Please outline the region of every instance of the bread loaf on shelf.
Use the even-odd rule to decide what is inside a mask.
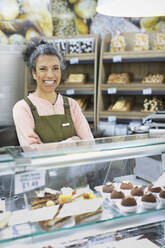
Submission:
[[[144,100],[142,112],[152,112],[160,110],[164,110],[162,109],[164,108],[162,99],[155,97],[148,97],[150,98],[145,98]]]
[[[109,75],[108,78],[107,82],[108,84],[115,83],[130,83],[130,78],[128,73],[113,73]]]
[[[165,76],[163,74],[159,73],[149,73],[142,81],[142,83],[164,83]]]
[[[85,83],[85,78],[86,80],[85,74],[81,73],[74,73],[76,74],[73,73],[72,72],[64,82],[65,84],[70,83]]]
[[[125,99],[124,97],[120,97],[115,103],[109,106],[108,111],[130,111],[131,109],[131,102]]]

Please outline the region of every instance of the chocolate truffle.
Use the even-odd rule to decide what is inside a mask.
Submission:
[[[120,199],[124,198],[124,193],[121,191],[113,190],[111,194],[111,199]]]
[[[150,186],[150,190],[148,187],[148,191],[150,191],[154,193],[159,193],[161,191],[161,187],[156,187],[152,186],[151,188]]]
[[[150,192],[148,192],[143,195],[141,200],[144,202],[156,203],[156,197]]]
[[[123,198],[121,202],[121,205],[126,207],[135,206],[137,205],[135,198],[131,196],[127,196]]]
[[[112,192],[115,188],[115,186],[111,183],[107,184],[106,183],[103,187],[103,192],[106,193],[112,193]]]
[[[134,186],[134,187],[131,191],[131,195],[134,196],[142,196],[144,194],[143,190],[141,186]]]
[[[133,188],[132,182],[131,184],[129,181],[123,181],[120,186],[120,189],[127,190],[129,190]]]

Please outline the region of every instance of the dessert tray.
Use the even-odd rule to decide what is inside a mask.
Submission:
[[[101,222],[118,219],[121,217],[126,217],[134,215],[140,215],[143,213],[148,213],[152,211],[158,211],[165,208],[165,200],[161,201],[157,195],[156,198],[156,203],[147,207],[142,205],[140,197],[136,197],[137,206],[131,207],[123,207],[121,204],[121,200],[112,199],[110,198],[111,194],[102,192],[103,186],[105,185],[100,185],[91,190],[89,186],[82,188],[73,189],[68,187],[63,187],[60,191],[48,188],[32,192],[32,195],[27,197],[27,205],[18,207],[21,201],[21,197],[14,199],[16,208],[10,209],[7,203],[8,199],[6,199],[6,205],[10,212],[6,212],[6,215],[3,215],[3,221],[0,217],[0,226],[4,241],[15,238],[20,238],[23,236],[40,235],[45,232],[68,228],[73,228],[77,226],[86,225],[93,223]],[[116,182],[114,184],[115,188],[120,189],[120,183]],[[125,196],[130,196],[130,190],[125,190]],[[24,198],[22,195],[22,202]],[[11,206],[14,206],[13,202]]]

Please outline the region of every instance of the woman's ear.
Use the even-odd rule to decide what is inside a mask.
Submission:
[[[36,80],[36,73],[33,69],[32,71],[32,75],[34,80]]]

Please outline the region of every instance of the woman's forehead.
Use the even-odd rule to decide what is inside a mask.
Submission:
[[[60,62],[57,56],[55,55],[39,55],[36,62],[38,62],[35,64],[48,64],[46,63],[60,64]]]

